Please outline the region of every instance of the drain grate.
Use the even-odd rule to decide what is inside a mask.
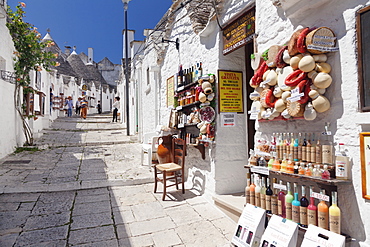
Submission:
[[[9,160],[2,163],[3,164],[28,164],[32,161],[30,160]]]
[[[110,134],[122,134],[122,132],[113,132]]]

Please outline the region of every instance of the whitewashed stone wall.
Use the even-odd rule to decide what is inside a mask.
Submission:
[[[1,158],[14,151],[15,146],[21,145],[24,141],[23,135],[21,127],[21,120],[16,111],[14,105],[14,90],[15,86],[12,84],[3,80],[0,77],[0,104],[2,107],[1,113],[2,117],[0,121],[0,158]],[[6,18],[0,19],[0,55],[5,61],[5,65],[2,69],[12,72],[13,71],[13,51],[15,50],[13,44],[12,39],[6,26],[5,27]]]
[[[324,122],[330,122],[335,144],[344,142],[352,159],[352,184],[339,187],[339,204],[342,210],[343,231],[357,240],[361,246],[370,246],[370,224],[370,203],[362,198],[361,183],[359,137],[359,132],[370,130],[370,113],[359,113],[358,75],[357,70],[356,24],[355,15],[356,11],[365,5],[369,5],[370,1],[361,0],[345,1],[313,1],[317,6],[311,9],[304,0],[297,3],[301,8],[294,12],[289,12],[290,16],[286,16],[284,9],[276,7],[268,0],[256,0],[257,40],[258,50],[263,51],[275,44],[282,45],[288,41],[293,31],[301,26],[317,27],[326,26],[332,29],[338,38],[338,46],[341,51],[328,54],[328,62],[332,67],[333,82],[325,94],[333,105],[329,111],[319,114],[317,119],[311,122],[307,122],[303,120],[275,122],[264,122],[257,125],[257,138],[265,133],[269,135],[273,132],[286,132],[287,128],[293,132],[322,132],[324,128]],[[352,246],[360,246],[357,242]],[[288,4],[289,0],[281,1]]]

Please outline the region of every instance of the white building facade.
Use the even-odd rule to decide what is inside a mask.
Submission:
[[[195,1],[181,6],[182,1],[175,1],[158,25],[156,30],[149,30],[144,44],[147,48],[132,58],[132,71],[131,78],[139,82],[137,99],[138,129],[141,135],[157,130],[157,125],[168,126],[171,110],[167,105],[167,79],[177,75],[181,63],[185,69],[202,61],[204,74],[218,74],[218,70],[242,72],[243,78],[243,112],[236,114],[234,127],[228,128],[223,126],[220,112],[217,108],[215,142],[206,147],[206,156],[203,161],[198,150],[189,145],[186,159],[187,181],[187,188],[197,188],[199,192],[211,196],[215,195],[242,192],[246,184],[246,175],[247,171],[244,167],[248,162],[248,151],[256,147],[260,139],[269,139],[275,133],[322,133],[326,122],[330,123],[331,138],[335,146],[339,143],[345,143],[351,162],[351,182],[337,185],[340,206],[342,210],[342,231],[355,239],[347,246],[370,246],[369,201],[362,196],[363,173],[361,167],[360,133],[370,131],[370,116],[362,102],[364,97],[368,97],[368,92],[362,90],[370,85],[361,85],[363,75],[359,71],[359,51],[358,36],[361,31],[356,23],[359,14],[370,5],[370,1],[364,0],[334,2],[329,0],[313,2],[285,0],[276,1],[264,0],[248,1],[225,0],[217,1]],[[302,119],[287,121],[263,121],[251,120],[249,113],[252,102],[248,95],[254,90],[248,84],[253,75],[250,54],[263,52],[275,45],[283,46],[288,43],[294,31],[306,27],[329,27],[335,35],[335,45],[337,51],[327,53],[327,63],[331,65],[332,82],[324,94],[330,102],[330,109],[317,115],[316,119],[309,121]],[[254,35],[241,47],[223,55],[224,46],[223,31],[242,16],[252,10],[255,21]],[[178,38],[180,42],[179,51],[172,42],[166,45],[161,44],[162,38],[173,41]],[[218,96],[215,101],[220,104]],[[162,25],[164,19],[168,20]]]

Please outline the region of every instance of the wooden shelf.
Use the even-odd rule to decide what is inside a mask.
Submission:
[[[195,106],[200,104],[200,101],[195,101],[197,102],[193,102],[193,103],[181,106],[177,106],[176,109],[177,111],[181,111],[183,108],[187,108]]]
[[[192,87],[192,86],[196,86],[198,83],[198,81],[191,83],[184,86],[182,86],[176,90],[176,92],[180,92]]]
[[[293,174],[277,171],[275,171],[271,170],[266,167],[262,167],[256,166],[257,167],[262,170],[260,171],[262,172],[256,171],[254,172],[265,175],[268,173],[277,175],[282,176],[299,179],[301,180],[312,181],[317,183],[324,184],[332,186],[337,186],[337,185],[350,183],[353,181],[349,180],[330,179],[325,179],[314,177],[307,176],[303,175]],[[246,165],[243,167],[248,168],[252,168],[253,166]]]

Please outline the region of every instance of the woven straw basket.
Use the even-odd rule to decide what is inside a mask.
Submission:
[[[323,47],[334,47],[336,42],[335,35],[333,31],[329,28],[325,27],[320,27],[310,32],[306,37],[306,46],[313,45]],[[310,53],[315,54],[319,54],[326,53],[326,51],[322,51],[317,49],[307,49]]]

